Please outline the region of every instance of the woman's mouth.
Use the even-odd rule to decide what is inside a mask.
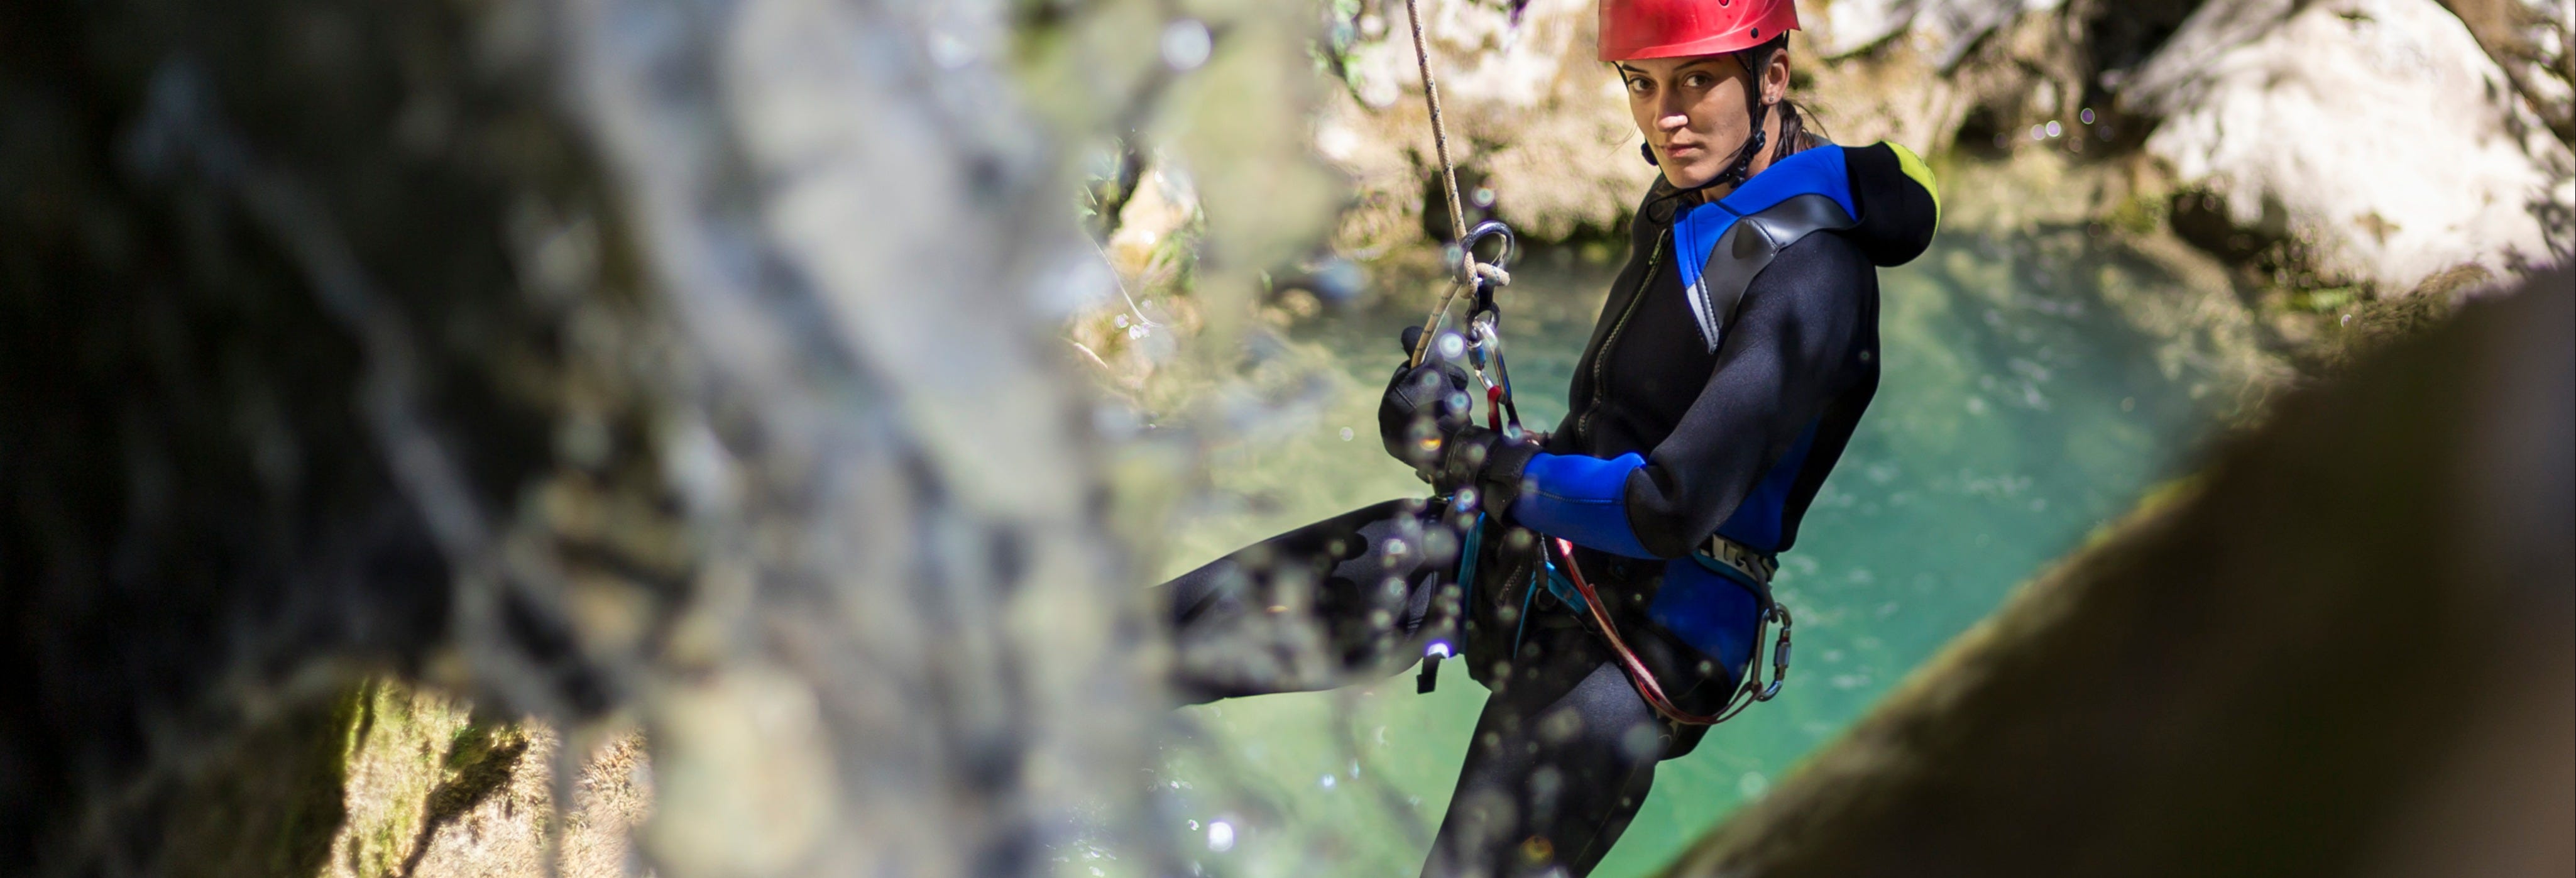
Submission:
[[[1668,143],[1664,150],[1665,155],[1672,157],[1681,157],[1696,154],[1703,151],[1702,147],[1696,144],[1672,144]]]

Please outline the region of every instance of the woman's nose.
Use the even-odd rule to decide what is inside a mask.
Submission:
[[[1688,128],[1689,118],[1686,113],[1675,111],[1661,113],[1655,121],[1658,127],[1668,132],[1677,132]]]

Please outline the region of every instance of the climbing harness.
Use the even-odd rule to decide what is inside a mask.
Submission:
[[[1574,558],[1572,542],[1551,536],[1545,542],[1556,551],[1546,566],[1553,574],[1555,561],[1562,560],[1564,576],[1579,597],[1577,611],[1590,622],[1594,632],[1603,638],[1632,684],[1657,714],[1678,725],[1713,725],[1732,718],[1754,703],[1771,700],[1779,693],[1789,668],[1792,622],[1788,610],[1771,598],[1767,572],[1756,581],[1760,609],[1753,647],[1757,654],[1772,621],[1781,625],[1774,645],[1771,680],[1764,682],[1758,662],[1748,662],[1745,679],[1714,714],[1701,715],[1682,710],[1666,694],[1653,673],[1629,647],[1610,618],[1605,605],[1581,572]],[[1738,568],[1749,574],[1760,568]]]

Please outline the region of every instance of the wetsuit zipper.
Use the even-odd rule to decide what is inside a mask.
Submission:
[[[1626,323],[1650,291],[1659,268],[1664,245],[1671,232],[1667,230],[1658,235],[1655,247],[1650,253],[1649,262],[1634,295],[1618,317],[1595,355],[1593,366],[1593,401],[1577,423],[1577,435],[1588,443],[1592,435],[1589,428],[1593,417],[1607,400],[1606,375],[1606,363]]]

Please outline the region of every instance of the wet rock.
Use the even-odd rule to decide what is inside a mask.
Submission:
[[[2568,146],[2552,137],[2460,21],[2430,0],[2343,0],[2303,5],[2283,0],[2207,4],[2125,85],[2123,106],[2162,117],[2145,149],[2172,165],[2181,184],[2215,199],[2202,214],[2178,209],[2177,221],[2223,217],[2227,229],[2203,230],[2200,239],[2259,248],[2266,239],[2293,242],[2305,267],[2327,282],[2361,282],[2390,293],[2407,290],[2434,274],[2470,262],[2496,272],[2566,253],[2569,204],[2576,199]]]

